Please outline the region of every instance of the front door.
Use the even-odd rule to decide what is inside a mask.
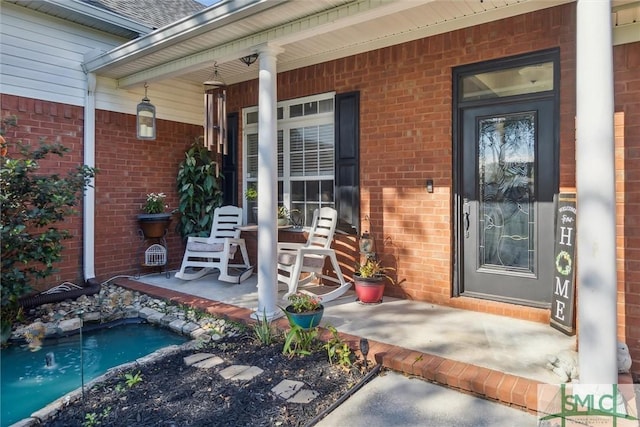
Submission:
[[[462,295],[506,301],[535,306],[547,306],[550,301],[553,279],[553,246],[554,224],[553,196],[556,191],[557,173],[555,149],[554,102],[552,98],[524,101],[500,102],[489,105],[461,108],[460,151],[460,205],[458,222],[459,254],[462,264],[460,271],[460,290]]]

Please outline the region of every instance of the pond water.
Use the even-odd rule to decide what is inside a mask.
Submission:
[[[25,346],[13,345],[1,350],[0,364],[1,403],[0,426],[8,426],[26,417],[67,393],[81,387],[83,375],[85,384],[104,373],[111,368],[134,360],[166,346],[184,343],[188,338],[163,328],[144,323],[133,323],[101,328],[83,332],[82,355],[82,367],[80,355],[80,334],[62,338],[47,340],[39,351],[32,352]]]

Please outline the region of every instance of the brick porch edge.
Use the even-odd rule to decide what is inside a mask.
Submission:
[[[385,368],[411,375],[460,391],[469,393],[533,413],[537,413],[537,387],[541,382],[490,369],[392,345],[369,340],[369,361],[372,357]],[[115,279],[114,283],[122,287],[179,304],[185,304],[202,310],[211,314],[247,324],[256,322],[250,317],[251,310],[170,290],[148,285],[127,279]],[[341,338],[355,351],[359,352],[360,337],[350,334],[340,333]],[[276,327],[283,329],[288,328],[288,321],[283,317],[273,322]],[[330,332],[321,327],[320,339],[327,340],[331,338]]]

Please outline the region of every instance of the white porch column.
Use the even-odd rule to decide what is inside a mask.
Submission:
[[[577,221],[578,332],[580,384],[617,384],[617,362],[616,353],[617,331],[617,295],[614,154],[614,106],[611,7],[610,1],[577,0],[577,66],[576,75],[577,105],[576,141]]]
[[[276,81],[277,77],[276,56],[281,51],[279,48],[267,45],[259,49],[259,94],[258,107],[259,111],[258,134],[258,230],[257,235],[258,243],[257,248],[258,286],[258,307],[252,317],[262,319],[264,315],[268,320],[278,317],[281,313],[277,306],[277,266],[276,262],[278,233],[277,228],[277,86]]]

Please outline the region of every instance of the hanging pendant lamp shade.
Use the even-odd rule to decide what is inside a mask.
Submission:
[[[149,99],[147,96],[147,90],[148,86],[145,82],[145,95],[141,102],[137,106],[137,118],[136,122],[137,134],[137,139],[146,140],[156,140],[156,111],[155,106],[151,104]]]

